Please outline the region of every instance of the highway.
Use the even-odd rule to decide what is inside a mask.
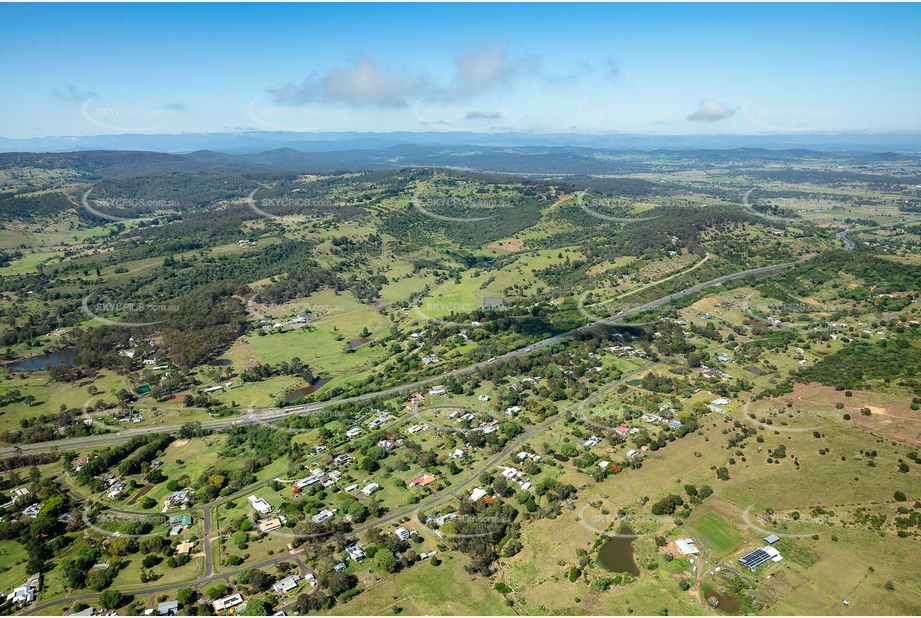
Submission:
[[[746,276],[772,273],[793,266],[795,262],[774,265],[745,270],[723,276],[698,284],[648,303],[622,311],[614,315],[565,332],[497,357],[492,361],[485,361],[428,378],[384,390],[352,397],[284,408],[267,408],[239,417],[208,420],[201,423],[203,428],[217,430],[237,426],[259,425],[283,419],[288,416],[310,414],[329,407],[345,403],[358,403],[381,397],[387,397],[418,389],[423,386],[441,381],[446,378],[466,375],[486,366],[516,358],[555,344],[595,326],[619,322],[632,315],[658,308],[682,297]],[[73,438],[0,448],[0,458],[6,458],[22,454],[44,453],[70,449],[93,448],[122,443],[134,436],[149,433],[167,433],[180,430],[181,425],[165,425],[154,428],[130,429],[114,433],[78,438]]]

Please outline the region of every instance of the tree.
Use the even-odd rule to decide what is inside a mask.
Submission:
[[[907,496],[901,491],[896,491],[894,494],[894,499],[899,502],[903,502],[907,501]]]
[[[101,592],[99,596],[99,601],[103,608],[112,610],[119,608],[125,601],[124,595],[119,591],[112,589],[108,589]]]
[[[244,615],[249,616],[269,616],[271,608],[263,600],[250,598],[247,601],[246,609]]]
[[[197,600],[197,593],[193,588],[189,587],[179,588],[177,595],[177,600],[184,608],[191,605]]]
[[[375,557],[375,562],[377,566],[389,573],[394,573],[397,569],[397,561],[393,553],[389,549],[380,548]]]
[[[344,571],[330,573],[327,582],[327,586],[331,594],[337,596],[357,585],[357,578],[353,575],[349,574]]]

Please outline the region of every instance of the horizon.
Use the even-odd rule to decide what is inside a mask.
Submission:
[[[443,134],[447,142],[461,134],[497,135],[676,138],[778,137],[912,135],[921,130],[921,120],[912,109],[921,85],[921,45],[914,35],[920,9],[914,5],[565,5],[551,4],[441,5],[66,5],[3,5],[0,13],[13,28],[2,44],[7,92],[0,104],[0,134],[5,140],[212,135],[299,133],[305,141],[324,133],[391,134]],[[528,20],[516,19],[527,8]]]

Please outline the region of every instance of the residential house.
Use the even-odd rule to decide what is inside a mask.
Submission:
[[[237,593],[215,600],[212,604],[215,612],[220,612],[225,611],[243,603],[244,599],[239,593]]]

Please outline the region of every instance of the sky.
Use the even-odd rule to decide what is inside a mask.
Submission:
[[[619,132],[661,135],[921,131],[921,36],[921,6],[914,4],[228,4],[2,4],[0,10],[4,31],[0,41],[0,136],[8,138],[105,134],[264,131],[457,131],[603,134]]]

